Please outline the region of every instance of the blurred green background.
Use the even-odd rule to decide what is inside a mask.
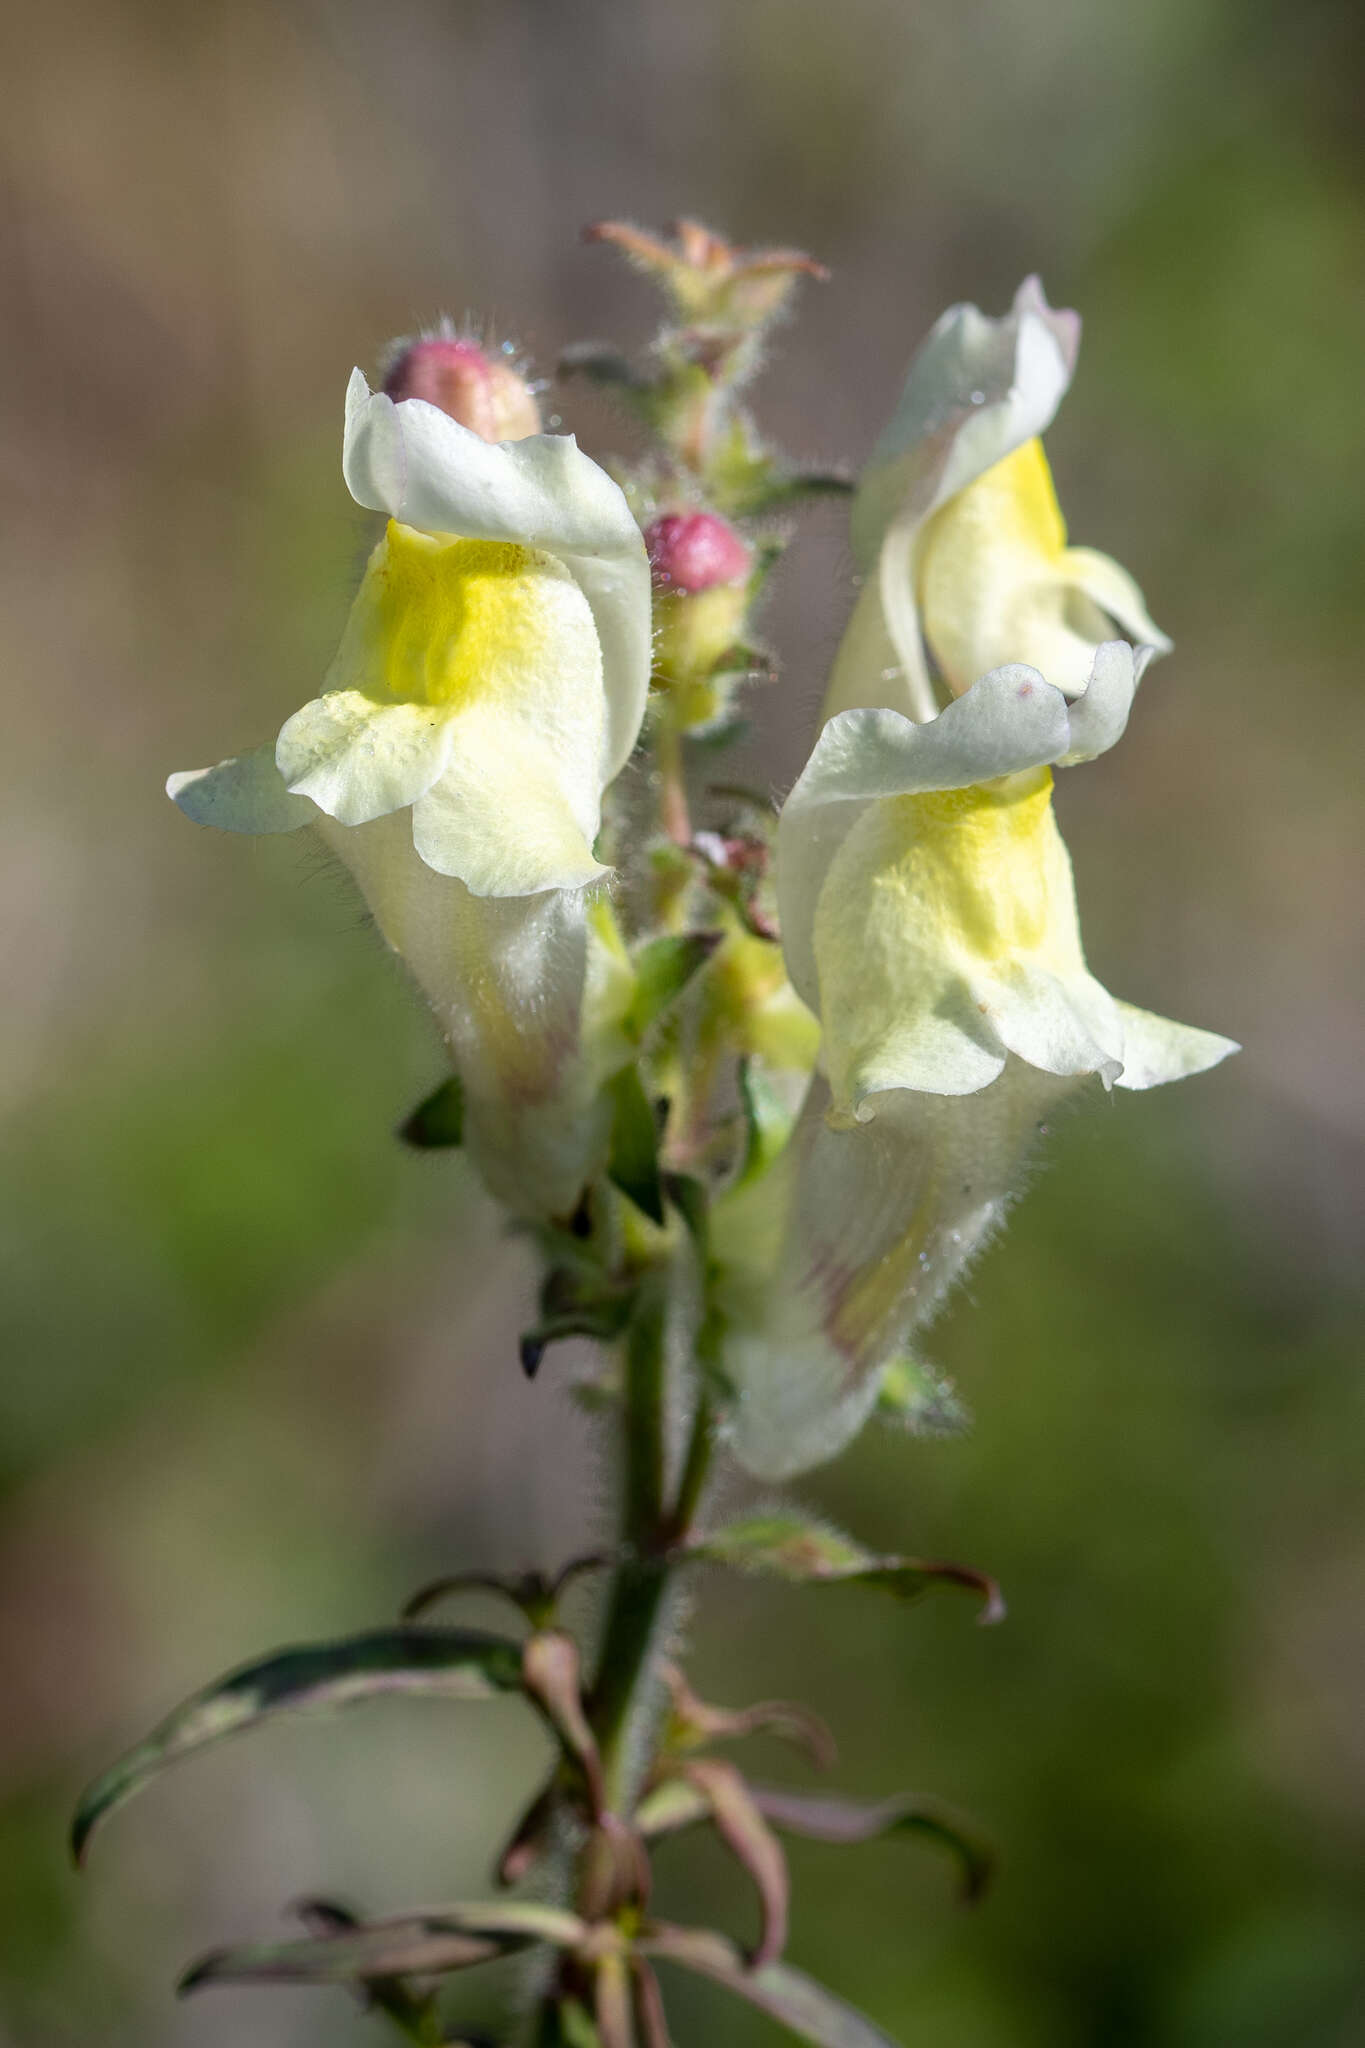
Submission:
[[[694,1678],[722,1700],[798,1691],[835,1721],[849,1789],[935,1791],[978,1817],[1004,1846],[999,1887],[975,1913],[953,1906],[945,1866],[912,1844],[797,1850],[794,1952],[916,2048],[1340,2048],[1365,2041],[1365,1380],[1361,1379],[1360,698],[1365,19],[1353,1],[825,0],[280,0],[8,0],[0,19],[0,300],[6,720],[0,875],[8,996],[1,1019],[0,2042],[7,2048],[304,2048],[384,2037],[333,1992],[216,1992],[177,2008],[174,1971],[201,1947],[269,1931],[290,1898],[323,1888],[377,1910],[475,1891],[540,1753],[517,1711],[394,1704],[331,1723],[274,1728],[168,1777],[114,1824],[77,1882],[62,1837],[79,1784],[186,1690],[262,1647],[383,1619],[421,1578],[450,1565],[551,1563],[600,1527],[601,1450],[567,1397],[564,1352],[528,1388],[514,1362],[529,1267],[454,1161],[402,1157],[390,1130],[441,1066],[432,1032],[335,873],[291,842],[235,842],[191,830],[159,794],[163,775],[265,738],[316,686],[345,612],[365,530],[339,479],[340,399],[351,364],[438,311],[487,318],[548,368],[572,338],[646,338],[649,293],[576,230],[593,217],[699,214],[741,239],[796,241],[833,266],[778,349],[761,396],[765,421],[797,456],[860,460],[924,328],[959,296],[1000,312],[1027,269],[1087,319],[1079,379],[1049,444],[1074,537],[1127,563],[1175,640],[1122,747],[1062,787],[1093,965],[1120,994],[1244,1040],[1244,1055],[1211,1078],[1070,1118],[1014,1222],[934,1337],[978,1424],[947,1446],[874,1433],[800,1493],[880,1544],[980,1563],[1006,1582],[1011,1619],[990,1632],[950,1598],[904,1613],[868,1595],[711,1586],[695,1629]],[[808,518],[767,618],[785,659],[748,766],[780,787],[796,773],[851,588],[840,516]],[[718,1851],[678,1843],[662,1856],[666,1901],[752,1911]],[[679,2041],[775,2042],[745,2014],[682,1988]],[[555,402],[594,453],[614,445],[608,417],[574,390]],[[470,1979],[461,1996],[486,2022],[505,1987]]]

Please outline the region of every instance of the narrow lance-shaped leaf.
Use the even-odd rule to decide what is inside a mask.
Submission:
[[[630,1035],[639,1040],[672,1005],[692,978],[716,950],[723,936],[718,932],[696,932],[678,935],[665,935],[645,943],[634,955],[635,990],[625,1021]]]
[[[348,1983],[413,1975],[434,1975],[472,1966],[538,1943],[573,1948],[587,1935],[586,1924],[574,1914],[534,1903],[455,1905],[351,1927],[297,1942],[250,1944],[211,1953],[189,1968],[177,1987],[183,1995],[213,1982]]]
[[[720,1836],[754,1881],[762,1908],[762,1932],[750,1961],[755,1970],[775,1961],[785,1948],[790,1890],[785,1856],[738,1769],[719,1759],[696,1758],[679,1767],[679,1773],[704,1795]]]
[[[352,1988],[361,2005],[385,2012],[412,2039],[435,2048],[444,2039],[432,1992],[419,1993],[412,1990],[401,1976],[374,1976],[357,1982]],[[313,1937],[331,1937],[361,1928],[361,1917],[331,1899],[302,1899],[294,1909]],[[180,1992],[193,1988],[182,1980]]]
[[[477,1699],[521,1690],[521,1653],[518,1644],[476,1631],[401,1626],[372,1631],[342,1640],[287,1649],[242,1667],[199,1692],[172,1713],[153,1733],[96,1780],[80,1801],[71,1843],[77,1861],[82,1860],[94,1827],[160,1770],[182,1757],[280,1714],[331,1709],[381,1695],[418,1694],[457,1699]]]
[[[608,1174],[613,1182],[656,1224],[664,1223],[663,1191],[658,1160],[658,1131],[654,1112],[636,1066],[626,1066],[606,1087],[612,1113]]]
[[[701,1560],[795,1583],[859,1583],[889,1592],[901,1600],[916,1599],[936,1585],[955,1586],[976,1594],[983,1603],[980,1621],[991,1624],[1004,1618],[1005,1605],[996,1581],[976,1569],[944,1561],[903,1558],[872,1553],[842,1533],[805,1516],[785,1512],[759,1516],[730,1524],[692,1546],[692,1555]]]
[[[941,1845],[957,1858],[961,1868],[963,1897],[970,1902],[980,1897],[990,1879],[994,1859],[989,1846],[960,1822],[936,1807],[901,1796],[873,1802],[820,1794],[808,1795],[783,1789],[749,1786],[755,1807],[769,1822],[783,1832],[835,1844],[856,1844],[885,1835],[913,1834]]]
[[[711,1931],[654,1924],[636,1943],[642,1954],[672,1963],[712,1979],[817,2048],[899,2048],[899,2044],[864,2015],[789,1964],[771,1963],[758,1970],[749,1970],[740,1951],[724,1937]]]
[[[757,1733],[770,1733],[802,1749],[816,1769],[831,1769],[837,1760],[837,1748],[831,1731],[820,1717],[800,1703],[781,1700],[763,1700],[739,1709],[726,1709],[699,1699],[677,1666],[671,1665],[663,1672],[672,1697],[672,1710],[665,1740],[667,1748],[685,1751],[717,1741],[741,1739]]]
[[[542,1710],[568,1754],[581,1768],[595,1813],[601,1814],[605,1801],[600,1754],[583,1705],[580,1656],[574,1639],[561,1630],[547,1629],[533,1634],[523,1646],[523,1683],[528,1694]]]

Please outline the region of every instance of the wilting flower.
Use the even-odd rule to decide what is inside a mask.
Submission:
[[[899,404],[860,481],[852,516],[853,549],[866,578],[831,677],[825,716],[856,706],[887,705],[920,720],[931,718],[946,696],[959,696],[991,668],[1026,661],[1069,697],[1084,690],[1097,648],[1119,631],[1157,652],[1169,649],[1132,578],[1105,554],[1066,545],[1066,532],[1040,440],[1070,383],[1081,333],[1077,314],[1050,309],[1036,278],[1021,285],[1009,316],[992,320],[965,303],[945,312],[912,361]]]
[[[1137,1090],[1204,1070],[1235,1049],[1229,1040],[1161,1019],[1111,997],[1085,967],[1069,859],[1052,815],[1052,767],[1090,759],[1122,734],[1144,658],[1120,641],[1100,646],[1088,686],[1075,702],[1021,663],[991,671],[927,724],[886,709],[844,711],[827,724],[781,815],[777,880],[787,963],[793,986],[822,1021],[822,1069],[773,1184],[743,1191],[725,1224],[735,1266],[727,1361],[742,1394],[736,1421],[739,1452],[759,1472],[781,1475],[830,1455],[857,1429],[875,1394],[879,1369],[937,1305],[1001,1215],[1040,1118],[1086,1077]]]
[[[465,1091],[468,1138],[490,1185],[516,1208],[554,1212],[574,1202],[594,1140],[586,1110],[600,1062],[617,1056],[596,998],[597,984],[615,984],[606,952],[594,947],[585,887],[606,872],[593,855],[604,789],[632,752],[643,714],[650,663],[649,572],[643,542],[619,488],[567,437],[539,436],[493,446],[429,402],[372,394],[359,370],[348,388],[343,469],[353,497],[390,520],[372,555],[322,694],[287,719],[275,743],[207,770],[172,776],[167,789],[189,817],[237,831],[282,832],[313,824],[352,872],[386,938],[403,957],[440,1015]]]

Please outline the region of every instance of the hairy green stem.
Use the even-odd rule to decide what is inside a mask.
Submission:
[[[624,1431],[626,1461],[623,1526],[626,1554],[612,1589],[590,1713],[601,1750],[607,1801],[614,1811],[626,1813],[634,1793],[635,1738],[677,1548],[698,1508],[709,1462],[711,1431],[704,1395],[700,1400],[675,1500],[668,1502],[665,1490],[665,1440],[667,1397],[666,1319],[666,1274],[662,1270],[648,1280],[627,1341]]]

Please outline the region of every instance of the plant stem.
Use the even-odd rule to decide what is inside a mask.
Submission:
[[[626,1554],[612,1589],[590,1714],[601,1749],[606,1795],[613,1812],[628,1813],[635,1789],[635,1737],[672,1568],[672,1555],[697,1510],[709,1461],[711,1431],[703,1393],[674,1503],[666,1500],[665,1478],[667,1274],[663,1268],[647,1280],[627,1340],[624,1415],[625,1472],[623,1530]]]
[[[687,789],[683,738],[670,705],[665,708],[659,723],[655,741],[657,769],[660,780],[660,819],[664,831],[675,844],[687,849],[692,843],[692,830]]]

